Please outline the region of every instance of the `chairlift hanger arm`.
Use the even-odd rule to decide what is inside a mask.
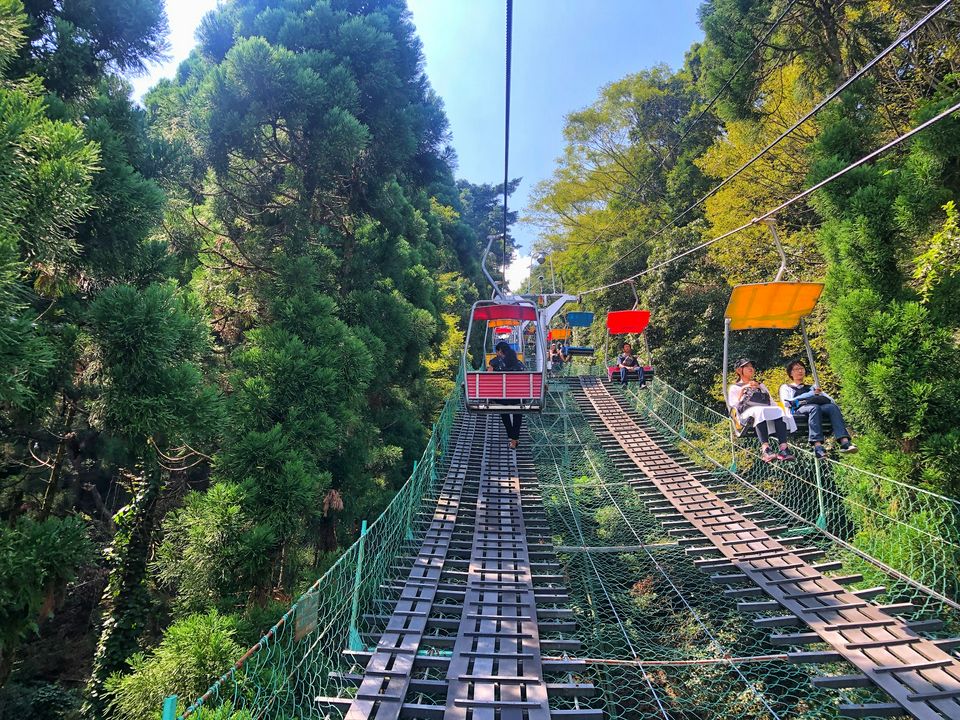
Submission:
[[[571,302],[579,302],[580,298],[576,295],[560,294],[548,305],[539,311],[540,316],[543,327],[549,327],[550,323],[559,312],[564,305]]]

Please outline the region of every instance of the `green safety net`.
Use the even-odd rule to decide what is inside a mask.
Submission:
[[[610,719],[659,718],[833,718],[840,703],[884,700],[875,690],[819,690],[809,683],[813,675],[849,673],[849,665],[791,665],[783,648],[769,643],[769,630],[756,629],[750,621],[759,614],[744,614],[668,535],[603,449],[567,384],[554,382],[545,413],[530,416],[531,446],[558,557],[570,592],[587,669],[584,679],[598,687],[593,698],[551,698],[551,708],[598,707]],[[798,462],[770,466],[759,461],[756,441],[730,441],[727,420],[655,378],[647,390],[628,389],[625,395],[647,430],[666,446],[713,473],[723,489],[734,491],[782,525],[843,563],[843,574],[863,574],[850,588],[885,587],[877,603],[913,601],[912,619],[939,617],[945,624],[935,637],[957,636],[959,629],[957,564],[960,558],[960,503],[838,462],[816,461],[805,448],[797,448]],[[420,546],[414,519],[420,511],[430,511],[445,470],[444,461],[461,404],[458,382],[419,465],[385,512],[259,643],[198,701],[179,704],[181,716],[199,718],[339,718],[343,714],[326,698],[351,696],[355,691],[337,673],[363,671],[342,651],[376,646],[375,616],[389,615],[392,607],[379,586],[404,572],[394,559]],[[423,677],[440,677],[434,669]]]

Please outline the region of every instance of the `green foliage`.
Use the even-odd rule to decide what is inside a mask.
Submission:
[[[209,388],[204,387],[201,373],[196,361],[205,350],[207,330],[190,302],[168,285],[151,285],[142,291],[126,285],[108,287],[90,307],[91,334],[99,350],[104,378],[102,400],[104,428],[133,443],[153,443],[164,447],[168,442],[203,435],[215,415],[215,397]]]
[[[78,517],[49,518],[41,522],[22,516],[13,526],[0,526],[0,685],[6,680],[16,648],[32,633],[37,632],[39,622],[52,612],[56,598],[61,595],[67,582],[73,579],[81,566],[91,558],[92,550],[85,525]]]
[[[194,492],[185,497],[184,506],[171,512],[163,521],[163,541],[158,550],[155,564],[160,581],[170,586],[176,593],[174,603],[178,616],[214,607],[224,610],[235,607],[261,582],[260,578],[269,571],[268,552],[277,542],[272,528],[269,524],[258,525],[249,515],[250,502],[242,486],[220,481],[204,493]]]
[[[200,696],[209,684],[209,679],[234,662],[244,650],[236,640],[237,626],[235,618],[212,611],[206,614],[191,615],[175,622],[168,628],[161,643],[150,653],[137,653],[129,659],[130,673],[112,675],[107,682],[108,706],[111,716],[126,720],[143,720],[147,718],[159,718],[164,698],[172,693],[182,698],[179,712],[184,712],[186,699]]]

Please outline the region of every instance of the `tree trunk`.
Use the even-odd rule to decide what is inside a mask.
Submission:
[[[39,513],[39,520],[43,520],[48,517],[52,509],[55,496],[58,488],[68,442],[70,435],[69,431],[75,414],[75,405],[71,403],[67,406],[61,430],[61,438],[58,444],[54,460],[46,486]],[[64,396],[64,403],[68,402]]]
[[[152,601],[147,584],[147,574],[149,554],[157,521],[155,512],[162,485],[162,476],[159,468],[154,467],[147,470],[145,483],[129,505],[117,513],[115,520],[117,530],[113,544],[107,553],[110,566],[110,574],[102,601],[102,628],[83,710],[84,716],[92,720],[103,717],[105,708],[104,685],[110,674],[125,667],[126,660],[139,649],[138,642],[149,623]]]

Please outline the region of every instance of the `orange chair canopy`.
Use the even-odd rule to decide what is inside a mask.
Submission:
[[[571,331],[568,329],[562,328],[564,329],[553,329],[549,331],[548,338],[549,341],[560,340],[565,340],[569,339],[571,335]]]
[[[638,334],[643,332],[646,328],[650,319],[650,311],[646,310],[627,310],[623,311],[613,311],[608,313],[607,318],[607,328],[610,335],[635,333]]]
[[[536,309],[532,305],[509,304],[489,304],[474,308],[472,320],[476,321],[491,320],[501,321],[506,319],[521,321],[537,321]]]
[[[805,282],[773,282],[738,286],[734,288],[725,312],[725,318],[730,319],[730,330],[761,329],[795,329],[802,318],[810,314],[815,307],[823,290],[823,283]]]

